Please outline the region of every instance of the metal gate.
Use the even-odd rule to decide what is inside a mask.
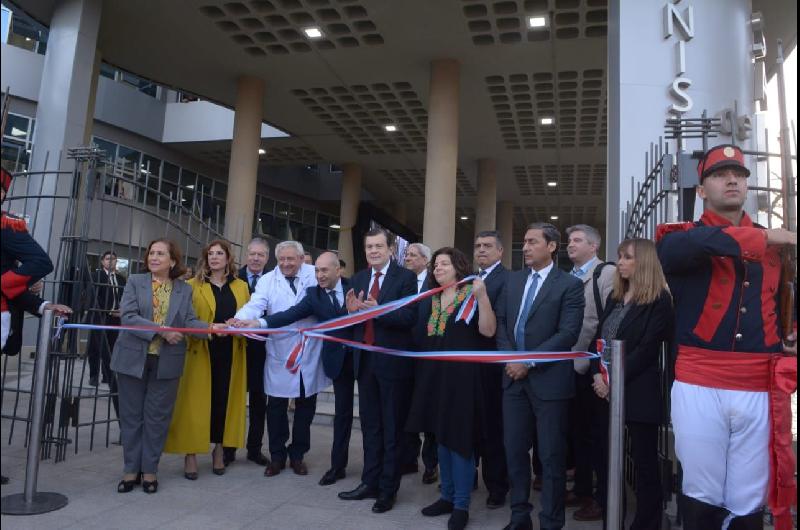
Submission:
[[[106,251],[114,252],[119,258],[121,276],[146,270],[143,254],[149,241],[159,237],[170,237],[183,249],[187,266],[193,266],[204,244],[222,235],[223,225],[218,205],[213,209],[197,200],[187,200],[186,194],[195,197],[155,176],[148,167],[105,160],[105,154],[94,147],[71,149],[68,155],[72,171],[61,168],[46,172],[22,172],[16,174],[3,209],[25,217],[30,231],[52,258],[55,268],[53,276],[46,279],[42,298],[70,305],[75,311],[70,321],[88,323],[101,322],[109,311],[99,308],[98,294],[103,285],[98,283],[99,256]],[[47,368],[42,457],[63,461],[70,446],[74,452],[117,442],[116,387],[113,373],[105,373],[106,384],[89,385],[89,355],[93,349],[110,354],[110,336],[105,332],[69,330],[56,336]],[[2,421],[7,444],[27,444],[31,418],[31,390],[37,319],[30,317],[25,320],[21,354],[4,357],[2,371]],[[100,354],[99,373],[105,372]]]

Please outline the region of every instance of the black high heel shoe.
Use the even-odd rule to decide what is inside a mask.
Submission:
[[[127,493],[133,490],[135,486],[142,483],[142,473],[139,473],[134,480],[121,480],[118,484],[117,489],[118,493]]]
[[[143,479],[142,483],[142,487],[144,492],[149,494],[153,494],[157,492],[158,488],[158,480],[148,481],[144,481]]]
[[[186,471],[186,462],[187,464],[189,458],[188,455],[185,458],[184,473],[184,477],[189,480],[193,481],[198,479],[198,472],[196,471],[192,472]]]
[[[212,472],[216,475],[220,475],[218,476],[224,475],[226,470],[224,462],[224,455],[223,458],[223,467],[218,468],[213,466],[213,460],[217,453],[218,448],[222,453],[222,446],[216,446],[212,453]]]

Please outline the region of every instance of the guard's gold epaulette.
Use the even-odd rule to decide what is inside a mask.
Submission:
[[[666,223],[657,225],[655,240],[657,242],[667,234],[675,232],[679,232],[686,231],[690,229],[695,226],[694,222],[678,222],[674,223]]]
[[[4,211],[3,211],[1,216],[0,223],[0,228],[7,229],[18,232],[27,232],[27,226],[25,220],[22,218]]]

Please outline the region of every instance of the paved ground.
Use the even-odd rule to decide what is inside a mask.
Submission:
[[[193,483],[182,477],[182,456],[165,455],[161,464],[158,494],[146,495],[139,489],[121,495],[114,490],[120,477],[122,456],[120,446],[103,447],[68,455],[66,461],[56,464],[46,460],[40,466],[39,491],[54,491],[69,496],[69,504],[61,510],[37,516],[4,516],[0,519],[3,529],[100,528],[192,528],[337,529],[423,529],[446,528],[446,516],[431,519],[420,515],[419,509],[437,498],[437,485],[422,485],[420,474],[404,476],[395,509],[379,516],[371,513],[371,501],[340,501],[336,493],[357,486],[362,461],[360,430],[354,429],[351,445],[351,460],[347,478],[332,486],[322,487],[316,483],[327,468],[332,431],[328,426],[314,425],[312,429],[312,450],[306,459],[311,473],[305,477],[296,476],[290,471],[271,478],[263,477],[263,469],[245,460],[234,462],[224,476],[212,475],[210,456],[200,458],[200,478]],[[2,448],[2,473],[12,478],[11,483],[2,487],[2,496],[23,491],[25,449],[16,444]],[[474,494],[469,527],[500,529],[508,522],[509,509],[487,510],[485,506],[486,492],[482,485]],[[599,529],[601,525],[573,522],[569,510],[567,529],[578,530]],[[4,421],[3,442],[8,442]]]

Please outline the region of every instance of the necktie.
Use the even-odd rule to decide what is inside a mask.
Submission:
[[[294,294],[297,294],[297,290],[294,283],[296,279],[296,277],[286,277],[287,280]]]
[[[515,332],[516,349],[520,351],[525,351],[525,328],[536,293],[536,291],[540,277],[539,273],[533,273],[532,281],[528,290],[524,305],[517,324]]]
[[[575,276],[579,278],[580,278],[583,276],[584,272],[585,271],[581,268],[573,268],[572,273]]]
[[[335,290],[330,290],[328,293],[329,295],[334,308],[337,315],[341,313],[341,307],[338,301]]]
[[[369,297],[377,301],[380,290],[380,284],[379,279],[382,273],[379,271],[374,272],[374,280],[369,292]],[[374,324],[371,319],[365,322],[364,341],[367,344],[374,344]]]
[[[117,310],[118,292],[117,286],[118,286],[115,275],[112,271],[109,276],[110,283],[112,287],[112,310]]]
[[[259,274],[252,274],[251,276],[250,291],[251,293],[255,291],[256,286],[260,276]]]
[[[480,270],[478,275],[481,279],[485,277],[487,273],[487,271],[485,270]]]

